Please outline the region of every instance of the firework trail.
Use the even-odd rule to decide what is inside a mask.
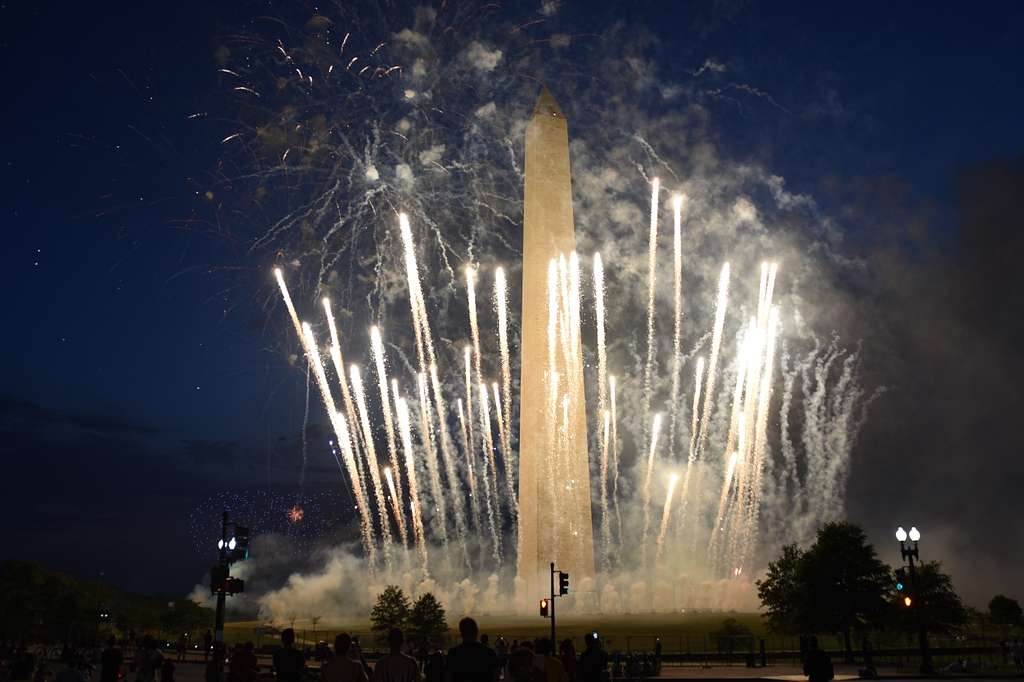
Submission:
[[[358,484],[364,497],[366,496],[366,489],[365,474],[359,460],[360,449],[365,450],[360,431],[356,426],[358,422],[355,408],[346,378],[345,365],[340,343],[340,337],[329,298],[323,297],[322,302],[328,324],[331,341],[330,354],[335,373],[338,379],[347,422],[351,427],[352,447],[357,465],[358,479]]]
[[[715,395],[714,391],[717,366],[728,301],[728,293],[730,270],[729,262],[725,262],[723,266],[719,278],[711,345],[708,362],[706,368],[706,377],[703,395],[703,409],[698,429],[698,436],[693,457],[694,463],[702,461],[710,428],[711,416]],[[696,474],[696,479],[695,491],[702,491],[700,470]],[[695,533],[691,538],[695,541]]]
[[[467,422],[462,400],[461,398],[456,400],[460,427],[460,436],[463,450],[466,454],[466,470],[470,501],[469,503],[473,528],[477,530],[482,529],[480,514],[479,499],[477,493],[475,472],[473,464],[473,451],[469,444]]]
[[[302,342],[304,336],[298,316],[288,289],[284,279],[282,270],[276,267],[273,271],[294,328],[297,338]]]
[[[712,570],[720,569],[718,550],[718,544],[724,532],[723,524],[726,518],[728,495],[738,459],[742,448],[737,448],[737,438],[742,439],[744,428],[744,416],[742,410],[742,400],[746,369],[746,361],[749,354],[747,346],[753,342],[753,328],[747,327],[745,331],[741,331],[737,344],[735,388],[733,394],[728,433],[723,457],[727,463],[728,476],[724,480],[715,521],[709,534],[708,553],[712,563]]]
[[[438,428],[437,435],[444,467],[450,486],[454,487],[456,479],[454,458],[451,452],[450,437],[448,430],[446,405],[438,376],[436,361],[431,331],[422,292],[415,248],[408,217],[405,213],[399,213],[400,234],[402,238],[407,280],[410,296],[410,306],[414,327],[421,373],[427,373],[429,364],[429,373]],[[434,501],[442,510],[441,521],[446,519],[445,507],[450,502],[454,512],[456,530],[459,535],[461,545],[465,551],[465,520],[462,506],[457,497],[453,499],[440,498]],[[421,397],[421,403],[430,401]]]
[[[508,445],[507,456],[511,456],[512,404],[511,381],[511,363],[508,336],[507,285],[505,273],[503,267],[497,267],[495,274],[495,280],[494,293],[498,318],[498,335],[500,355],[501,359],[503,420],[508,438]],[[506,463],[511,475],[513,463],[510,458]]]
[[[770,309],[766,323],[767,329],[767,336],[763,374],[760,383],[760,391],[757,397],[756,418],[754,430],[752,470],[749,485],[750,489],[747,516],[745,520],[744,536],[741,542],[742,553],[736,563],[737,567],[745,565],[750,553],[749,544],[756,537],[759,515],[759,509],[762,497],[762,479],[766,460],[765,451],[767,444],[767,426],[778,321],[778,308],[771,305],[772,288],[775,268],[773,264],[765,300]]]
[[[558,456],[560,452],[562,431],[559,427],[558,414],[560,374],[556,371],[551,371],[548,376],[548,393],[546,401],[546,416],[545,423],[547,452],[551,453],[544,461],[545,480],[548,488],[548,498],[552,501],[551,516],[557,519],[558,507],[560,500],[556,488],[556,480],[558,476]],[[555,523],[548,523],[553,545],[557,541]]]
[[[512,536],[517,535],[518,504],[515,485],[515,464],[512,452],[511,391],[511,366],[508,339],[507,302],[507,286],[504,269],[498,266],[495,273],[494,300],[498,318],[498,328],[497,332],[500,354],[502,383],[500,396],[496,384],[494,384],[494,400],[503,460],[505,469],[508,498],[508,507],[513,525]]]
[[[643,489],[644,528],[642,538],[642,544],[646,565],[646,560],[650,522],[651,483],[659,434],[662,420],[662,413],[656,413],[653,418],[652,422],[650,443]]]
[[[274,274],[300,342],[303,346],[307,357],[309,366],[313,368],[315,378],[338,441],[347,457],[346,463],[349,467],[349,475],[356,493],[361,518],[363,541],[373,571],[376,564],[376,550],[369,513],[365,497],[365,489],[361,484],[362,478],[351,449],[347,449],[350,443],[347,425],[337,412],[327,381],[311,327],[307,324],[300,323],[280,268],[274,268]]]
[[[351,444],[352,443],[348,425],[344,416],[340,414],[336,414],[337,429],[339,433],[338,438],[346,468],[347,468],[350,480],[353,481],[357,506],[360,516],[360,527],[363,544],[367,554],[368,563],[371,571],[375,571],[376,563],[376,548],[373,536],[372,520],[369,514],[369,508],[367,504],[365,488],[360,481],[358,486],[354,484],[359,481],[356,464],[356,457]]]
[[[467,411],[467,419],[465,424],[467,426],[468,442],[467,458],[471,463],[475,457],[476,449],[475,450],[476,443],[473,419],[474,412],[473,397],[472,364],[472,347],[468,345],[464,347],[464,378],[466,398],[465,406]]]
[[[704,407],[699,428],[696,459],[700,460],[707,441],[711,414],[713,403],[716,372],[728,300],[728,294],[730,271],[729,263],[727,261],[722,268],[719,280],[711,347],[707,367],[707,374],[704,392]]]
[[[657,177],[652,182],[650,213],[648,266],[647,344],[647,355],[644,367],[643,388],[644,392],[643,417],[645,428],[644,441],[650,445],[652,435],[650,429],[646,428],[651,410],[653,387],[653,376],[656,358],[655,337],[655,303],[657,262],[658,208],[660,181]]]
[[[392,506],[392,511],[403,547],[408,547],[408,538],[404,520],[404,512],[398,500],[395,484],[392,474],[391,467],[385,467],[384,472]]]
[[[676,485],[678,480],[678,475],[674,473],[670,475],[668,489],[666,494],[657,542],[656,563],[660,560],[663,552],[671,514],[672,502]]]
[[[412,236],[408,218],[405,213],[399,213],[400,234],[402,238],[407,281],[409,293],[411,315],[413,322],[420,371],[425,372],[428,359],[424,346],[427,342],[426,336],[429,336],[429,327],[425,312],[415,251],[415,246]],[[433,354],[431,346],[430,362],[434,362]]]
[[[604,285],[603,262],[600,252],[595,252],[593,259],[593,283],[595,303],[595,318],[598,353],[598,413],[604,423],[598,427],[598,446],[601,454],[600,467],[600,496],[602,539],[606,569],[611,569],[608,565],[610,549],[610,523],[608,505],[608,464],[610,428],[610,414],[607,408],[607,356],[605,332]]]
[[[704,357],[698,357],[696,363],[695,370],[694,391],[691,410],[691,424],[687,463],[683,478],[683,485],[681,495],[682,500],[679,524],[681,530],[685,520],[687,509],[690,478],[694,467],[696,454],[696,445],[698,434],[699,409],[701,394],[701,388],[704,369]]]
[[[674,220],[673,243],[673,295],[674,301],[673,328],[673,348],[670,396],[669,400],[670,418],[669,457],[675,457],[676,451],[677,418],[679,411],[677,407],[680,388],[682,357],[682,332],[683,310],[682,281],[682,242],[681,227],[684,196],[678,195],[673,198],[673,214]]]
[[[600,443],[600,503],[602,511],[601,518],[601,532],[603,552],[603,562],[605,571],[610,571],[611,538],[610,521],[608,510],[608,467],[610,428],[610,412],[606,409],[603,413],[603,427],[601,431],[602,435]]]
[[[557,374],[557,351],[559,303],[558,265],[557,260],[551,259],[548,266],[547,287],[548,297],[547,308],[548,312],[547,335],[548,367],[548,376],[552,377]]]
[[[330,420],[334,429],[336,438],[343,445],[347,444],[346,438],[348,437],[347,429],[343,429],[343,420],[339,422],[339,416],[332,397],[311,327],[307,323],[303,323],[299,326],[303,333],[300,338],[303,342],[308,361],[313,370],[314,375]],[[369,537],[370,543],[367,548],[369,556],[375,554],[372,542],[372,537]],[[360,506],[362,516],[367,514],[365,503]],[[358,478],[352,478],[353,483],[357,482]]]
[[[500,521],[500,509],[497,494],[496,469],[489,411],[487,390],[484,384],[480,383],[478,388],[480,425],[486,470],[483,477],[484,483],[485,501],[488,511],[489,525],[494,538],[493,547],[493,558],[499,566],[502,561],[500,531],[502,527]]]
[[[466,270],[467,298],[473,354],[472,356],[475,375],[475,385],[483,385],[483,380],[481,366],[481,350],[477,311],[475,291],[476,271],[472,266],[467,266]],[[483,401],[479,404],[483,405]]]
[[[404,399],[396,397],[396,411],[404,456],[410,495],[411,516],[413,531],[414,541],[420,557],[424,576],[428,575],[428,552],[423,523],[419,495],[419,488],[416,473],[412,441],[410,420],[407,403]]]
[[[377,371],[382,413],[383,413],[389,458],[399,493],[397,499],[399,508],[404,509],[404,500],[401,493],[401,477],[391,409],[391,403],[388,393],[388,382],[386,370],[386,359],[379,328],[375,324],[370,330],[372,355],[373,355]]]
[[[430,402],[426,376],[420,372],[417,377],[420,427],[421,438],[425,454],[425,462],[431,488],[431,493],[434,504],[434,510],[437,516],[435,526],[443,545],[447,549],[448,540],[446,506],[446,501],[442,486],[434,440],[433,426],[430,414]]]
[[[607,354],[605,332],[604,275],[602,257],[598,251],[593,257],[593,282],[595,302],[595,320],[597,336],[598,360],[598,415],[604,415],[607,409]],[[603,430],[599,430],[599,443],[602,448],[607,440]],[[603,514],[607,509],[602,509]]]
[[[447,423],[447,412],[440,383],[436,364],[430,364],[430,377],[434,398],[435,410],[438,422],[438,434],[442,458],[450,490],[457,490],[459,479],[456,472],[454,457],[451,450],[451,443]],[[463,505],[459,499],[460,495],[453,495],[454,499],[445,499],[445,504],[450,506],[454,513],[456,530],[465,559],[468,566],[469,560],[467,542],[466,523]]]
[[[366,451],[367,464],[374,490],[377,507],[377,516],[382,538],[385,561],[389,570],[392,566],[391,550],[392,538],[390,527],[386,514],[387,509],[384,492],[380,479],[377,455],[373,440],[372,429],[365,401],[365,391],[358,365],[352,364],[350,368],[350,380],[360,419]]]
[[[512,535],[517,536],[518,508],[513,471],[513,455],[508,435],[509,431],[504,419],[500,394],[498,384],[493,381],[492,386],[496,418],[498,425],[502,457],[505,470],[505,479],[508,498],[509,517],[512,524]]]
[[[725,474],[723,481],[718,504],[718,508],[714,523],[710,531],[708,546],[708,554],[712,562],[712,571],[720,570],[721,563],[717,555],[717,549],[720,537],[725,530],[723,525],[726,516],[730,490],[739,455],[737,450],[728,456]]]

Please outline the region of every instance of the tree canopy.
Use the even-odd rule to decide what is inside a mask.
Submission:
[[[959,633],[969,620],[969,613],[954,588],[950,577],[942,571],[940,561],[921,562],[916,566],[914,582],[911,586],[911,596],[922,611],[929,631],[947,634]],[[912,632],[917,628],[916,617],[910,609],[899,606],[897,621],[903,631]]]
[[[995,624],[1006,626],[1015,626],[1021,624],[1022,620],[1022,609],[1018,601],[1001,594],[993,597],[988,604],[988,612],[990,620]]]
[[[890,612],[891,570],[883,564],[859,527],[845,522],[826,523],[818,532],[815,543],[805,551],[794,545],[785,547],[780,557],[769,565],[767,577],[757,583],[759,596],[766,611],[765,615],[770,629],[793,634],[831,632],[842,633],[847,654],[852,654],[850,632],[882,624]]]
[[[402,590],[397,585],[388,585],[379,596],[371,612],[372,629],[378,641],[382,643],[386,641],[389,630],[393,628],[405,628],[408,621],[411,610],[410,602]]]
[[[0,638],[37,638],[47,640],[93,640],[100,637],[100,630],[115,627],[125,632],[129,629],[174,635],[212,626],[213,612],[187,599],[170,600],[165,597],[128,594],[104,584],[79,580],[71,576],[47,569],[33,562],[7,561],[0,564]]]
[[[444,642],[444,636],[448,628],[445,611],[443,607],[433,594],[428,592],[415,601],[410,611],[408,623],[410,638],[416,648],[423,651],[439,648]]]

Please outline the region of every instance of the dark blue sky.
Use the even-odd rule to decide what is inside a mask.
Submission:
[[[204,496],[233,485],[234,477],[261,478],[267,455],[249,449],[282,438],[293,440],[301,427],[303,383],[271,347],[277,335],[250,289],[268,264],[245,261],[246,244],[193,218],[206,218],[203,195],[222,148],[209,129],[188,122],[187,115],[219,106],[212,54],[219,35],[266,8],[186,1],[182,3],[7,3],[0,7],[0,41],[6,90],[0,179],[4,237],[5,332],[0,343],[0,448],[8,474],[2,476],[4,555],[33,558],[92,577],[100,571],[134,589],[183,591],[194,583],[208,558],[196,557],[181,521]],[[607,3],[595,8],[568,3],[562,21],[583,33],[619,19],[653,28],[663,43],[656,49],[663,73],[684,76],[710,57],[728,64],[737,78],[767,94],[718,111],[724,146],[734,155],[750,154],[785,176],[790,188],[841,204],[842,186],[868,178],[893,178],[906,188],[912,204],[931,207],[936,241],[947,239],[956,218],[954,180],[966,167],[995,159],[1022,158],[1024,12],[1018,3],[947,3],[945,7],[911,3]],[[162,561],[139,574],[124,561],[142,550]],[[293,476],[295,461],[274,462]]]

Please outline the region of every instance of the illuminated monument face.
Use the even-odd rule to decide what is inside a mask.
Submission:
[[[548,591],[549,562],[570,573],[574,582],[595,575],[590,501],[586,411],[580,333],[578,264],[571,255],[575,248],[567,122],[550,92],[544,87],[526,132],[524,211],[519,473],[518,575],[525,592],[520,593],[520,608],[532,608]]]

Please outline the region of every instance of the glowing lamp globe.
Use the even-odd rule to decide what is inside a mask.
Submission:
[[[909,538],[911,541],[916,542],[920,540],[921,534],[919,530],[915,527],[912,527],[909,532]]]
[[[907,540],[908,536],[907,532],[901,527],[899,527],[896,532],[896,537],[898,541],[903,542]]]

